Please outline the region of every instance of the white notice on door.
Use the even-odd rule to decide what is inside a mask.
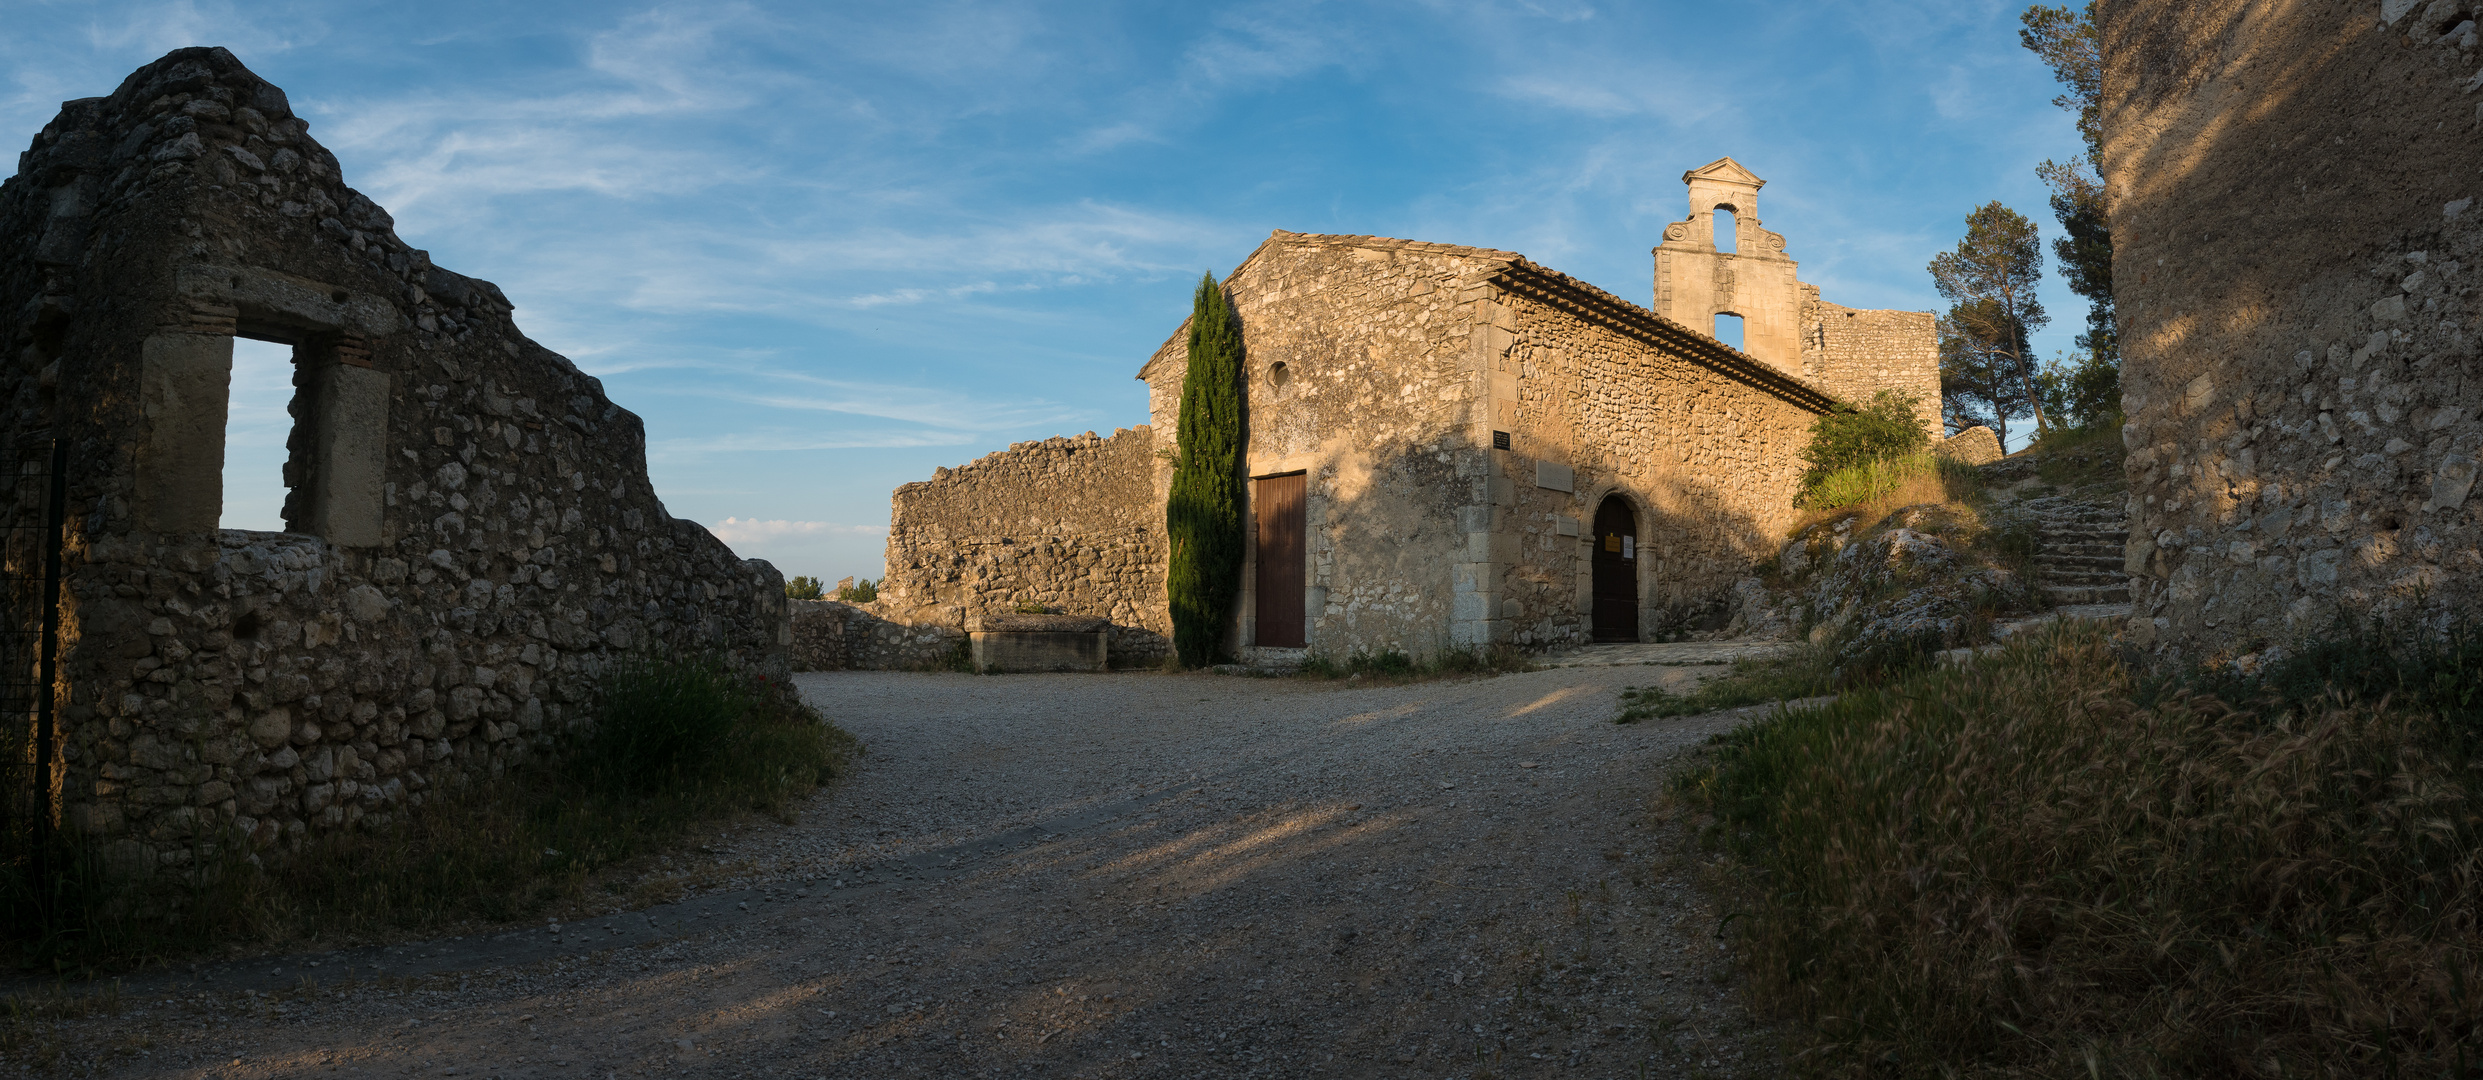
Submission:
[[[1623,535],[1621,539],[1621,552],[1623,560],[1634,560],[1634,536]]]

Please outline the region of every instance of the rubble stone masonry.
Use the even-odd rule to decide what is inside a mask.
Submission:
[[[280,92],[221,49],[186,48],[138,70],[112,96],[67,102],[0,188],[0,334],[11,445],[58,438],[70,447],[58,783],[65,824],[134,871],[189,859],[199,844],[238,834],[264,845],[325,828],[388,821],[456,777],[488,774],[547,751],[589,722],[600,671],[619,657],[710,653],[757,674],[783,673],[786,627],[781,575],[766,563],[740,559],[699,525],[670,517],[648,484],[641,422],[609,400],[596,380],[520,333],[501,289],[438,267],[394,234],[389,214],[350,187]],[[284,533],[220,532],[222,443],[233,336],[292,343],[297,383]],[[15,526],[41,509],[17,503]]]
[[[1846,401],[1865,404],[1882,388],[1912,396],[1928,430],[1937,435],[1943,430],[1936,318],[1931,312],[1853,309],[1820,300],[1815,286],[1804,285],[1802,371],[1807,378]]]
[[[2106,64],[2102,103],[2124,385],[2132,531],[2126,550],[2137,640],[2198,657],[2239,656],[2322,626],[2340,609],[2447,616],[2483,602],[2483,501],[2471,498],[2483,437],[2483,378],[2475,364],[2483,317],[2476,276],[2483,268],[2483,118],[2478,118],[2476,6],[2466,0],[2108,0],[2096,8]]]
[[[1153,493],[1157,443],[1149,427],[1141,426],[1103,438],[1092,434],[1020,443],[955,469],[941,468],[930,481],[905,484],[895,490],[880,599],[871,610],[901,625],[949,627],[961,632],[980,616],[1013,613],[1022,605],[1111,621],[1109,650],[1116,666],[1159,662],[1170,650],[1163,515]],[[885,662],[877,653],[858,649],[847,653],[856,664]],[[897,635],[910,642],[923,634]]]

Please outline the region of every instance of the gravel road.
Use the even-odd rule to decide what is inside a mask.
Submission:
[[[1396,686],[1205,675],[1011,676],[827,673],[800,676],[806,696],[870,747],[853,779],[815,799],[797,822],[738,825],[695,847],[670,869],[706,882],[685,902],[458,939],[236,963],[129,982],[115,1011],[69,1019],[1,1051],[18,1067],[71,1066],[119,1076],[820,1077],[1596,1077],[1773,1075],[1772,1035],[1742,1013],[1681,832],[1648,813],[1669,759],[1742,713],[1612,725],[1620,686],[1683,683],[1716,667],[1588,667]]]

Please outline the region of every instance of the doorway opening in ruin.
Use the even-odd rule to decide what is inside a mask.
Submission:
[[[1716,340],[1737,350],[1744,349],[1744,319],[1737,314],[1727,312],[1715,314],[1712,335]]]
[[[1258,478],[1254,484],[1253,505],[1257,522],[1255,612],[1255,645],[1267,647],[1300,648],[1306,645],[1305,604],[1306,570],[1306,473]]]
[[[1597,642],[1635,642],[1639,640],[1638,598],[1639,594],[1635,512],[1626,500],[1617,494],[1605,498],[1595,513],[1591,560],[1593,609],[1591,617],[1593,640]]]
[[[224,434],[222,501],[218,528],[267,532],[286,531],[284,512],[288,492],[285,474],[294,422],[290,411],[295,395],[295,353],[292,345],[245,337],[234,338]]]
[[[1714,246],[1720,253],[1737,253],[1737,237],[1736,218],[1731,209],[1720,207],[1713,212],[1711,219]]]

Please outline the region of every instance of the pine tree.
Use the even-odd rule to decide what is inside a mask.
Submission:
[[[1238,320],[1218,283],[1208,274],[1197,287],[1187,349],[1187,365],[1178,418],[1178,457],[1168,499],[1167,520],[1170,560],[1167,588],[1176,651],[1183,664],[1194,667],[1212,663],[1218,653],[1238,594],[1244,553],[1241,372],[1243,348]]]
[[[1967,234],[1953,251],[1936,256],[1928,267],[1938,293],[1954,303],[1941,323],[1944,396],[1949,392],[1952,367],[1981,371],[1989,388],[1985,400],[2001,422],[2012,416],[2033,415],[2039,432],[2047,428],[2029,336],[2050,321],[2034,292],[2041,276],[2041,245],[2036,225],[1995,200],[1967,216]],[[1944,401],[1944,413],[1954,414],[1955,406]]]
[[[2112,281],[2112,249],[2104,185],[2095,171],[2101,161],[2100,114],[2101,50],[2090,4],[2080,8],[2032,6],[2022,13],[2021,45],[2041,57],[2067,92],[2055,98],[2053,104],[2075,114],[2084,152],[2064,162],[2047,160],[2037,168],[2038,175],[2052,190],[2050,204],[2065,234],[2054,241],[2053,251],[2063,277],[2071,290],[2088,300],[2087,329],[2075,339],[2082,356],[2060,358],[2042,373],[2047,399],[2070,403],[2051,406],[2079,426],[2104,422],[2119,412],[2119,358]]]

